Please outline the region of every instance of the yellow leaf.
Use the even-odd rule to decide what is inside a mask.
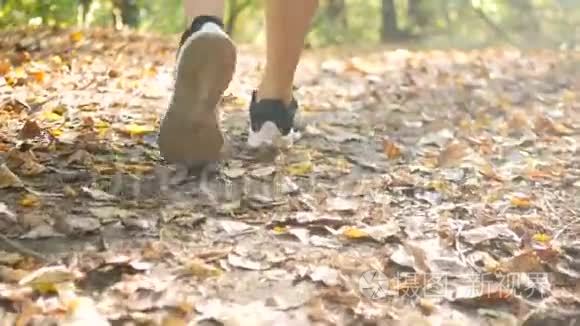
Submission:
[[[220,276],[223,271],[199,259],[195,259],[191,261],[186,265],[186,272],[192,276],[204,279],[207,278]]]
[[[63,189],[64,194],[68,197],[70,198],[74,198],[78,196],[78,194],[76,190],[70,186],[69,185],[65,185]]]
[[[14,69],[11,75],[11,77],[16,78],[27,78],[28,76],[28,75],[23,67],[18,67]]]
[[[527,208],[531,207],[531,200],[529,197],[520,195],[515,195],[517,196],[513,196],[510,200],[510,202],[514,207],[521,208]]]
[[[562,97],[563,101],[567,103],[571,103],[575,102],[576,98],[576,93],[569,90],[565,90],[563,95]]]
[[[60,115],[52,111],[45,111],[41,116],[43,120],[50,121],[58,121],[62,119],[63,117]]]
[[[52,112],[56,114],[61,116],[65,114],[68,110],[68,108],[64,105],[60,105],[55,107],[52,109]]]
[[[38,207],[40,204],[40,200],[37,196],[30,194],[26,194],[19,202],[20,205],[24,207]]]
[[[155,131],[154,127],[145,125],[130,124],[121,128],[119,131],[125,134],[132,136],[141,136]]]
[[[302,162],[294,163],[287,167],[287,172],[291,175],[295,176],[306,175],[314,170],[313,169],[313,165],[311,161],[304,161]]]
[[[358,228],[354,227],[348,227],[343,231],[343,235],[351,239],[357,239],[369,237],[368,233]]]
[[[285,234],[288,232],[288,228],[285,226],[277,226],[273,228],[273,230],[274,234],[278,235]]]
[[[532,238],[533,240],[542,243],[548,243],[552,240],[551,236],[543,233],[536,233],[538,234],[534,234]]]
[[[73,32],[69,35],[69,39],[73,42],[79,42],[83,40],[84,36],[82,32],[80,31],[75,31],[77,32]]]
[[[62,135],[63,134],[63,130],[60,128],[53,128],[55,129],[50,129],[50,134],[54,137],[58,137]]]

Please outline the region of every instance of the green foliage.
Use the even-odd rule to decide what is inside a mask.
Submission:
[[[477,46],[499,41],[519,46],[536,46],[543,45],[558,46],[563,43],[573,44],[580,39],[580,2],[576,0],[394,0],[396,11],[396,29],[387,34],[399,36],[394,41],[405,41],[414,44]],[[340,43],[363,44],[379,42],[382,28],[382,15],[381,6],[385,0],[320,0],[320,9],[315,19],[308,41],[311,46],[323,46]],[[43,24],[67,26],[79,24],[81,2],[93,2],[87,16],[87,24],[93,26],[114,26],[114,9],[119,7],[120,0],[0,0],[0,27],[33,24]],[[164,33],[178,33],[183,30],[185,23],[182,0],[166,0],[162,1],[134,0],[137,8],[130,17],[138,18],[140,29]],[[252,42],[263,40],[263,0],[227,0],[226,20],[232,27],[230,32],[241,42]]]

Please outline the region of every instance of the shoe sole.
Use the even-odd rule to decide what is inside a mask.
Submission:
[[[254,149],[262,147],[273,147],[279,149],[285,149],[289,148],[293,145],[294,141],[299,138],[299,134],[293,131],[292,131],[287,135],[283,135],[277,127],[275,123],[270,121],[264,123],[259,131],[255,132],[250,128],[247,143],[250,148]]]
[[[158,143],[161,154],[168,163],[175,164],[182,164],[192,167],[219,160],[224,140],[220,127],[218,105],[233,76],[236,63],[236,50],[235,46],[228,36],[215,24],[207,23],[202,29],[189,37],[183,45],[177,59],[174,91],[169,106],[161,123]]]

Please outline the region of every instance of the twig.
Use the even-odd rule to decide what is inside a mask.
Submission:
[[[577,217],[576,219],[570,222],[565,225],[559,230],[556,233],[553,238],[553,240],[555,240],[566,230],[572,225],[578,223],[580,223],[580,217]]]
[[[47,258],[39,253],[36,252],[32,250],[21,245],[15,241],[12,240],[2,234],[0,234],[0,241],[3,242],[9,247],[13,250],[23,255],[32,257],[44,263],[48,262]]]
[[[472,268],[475,272],[479,272],[478,268],[476,268],[472,263],[468,262],[461,248],[460,247],[460,235],[462,230],[464,226],[462,223],[459,227],[455,236],[455,248],[459,255],[460,260],[461,258],[462,263]]]

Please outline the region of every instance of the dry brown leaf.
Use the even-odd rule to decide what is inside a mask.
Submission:
[[[249,270],[266,270],[270,268],[268,264],[261,262],[253,260],[249,258],[233,254],[228,254],[227,260],[230,265],[236,267]]]
[[[443,167],[450,167],[459,165],[461,163],[468,153],[469,147],[465,143],[459,142],[452,142],[443,149],[440,154],[438,158],[438,166]]]
[[[7,164],[3,164],[1,165],[0,166],[0,189],[9,188],[21,188],[25,186],[18,176],[13,173],[6,165]]]
[[[541,260],[535,252],[530,250],[531,251],[525,251],[516,255],[513,257],[501,261],[499,268],[509,273],[514,273],[518,272],[525,273],[541,273],[546,271],[543,266]]]
[[[20,131],[19,135],[21,139],[32,139],[38,137],[40,137],[42,133],[42,129],[41,129],[36,121],[32,120],[27,120],[24,124]]]
[[[186,274],[200,279],[206,279],[212,277],[216,277],[222,275],[223,271],[207,263],[200,259],[192,259],[186,263],[182,271]]]
[[[400,158],[402,155],[402,146],[394,142],[387,138],[384,138],[382,142],[383,147],[383,151],[389,159],[393,160],[396,159]]]

